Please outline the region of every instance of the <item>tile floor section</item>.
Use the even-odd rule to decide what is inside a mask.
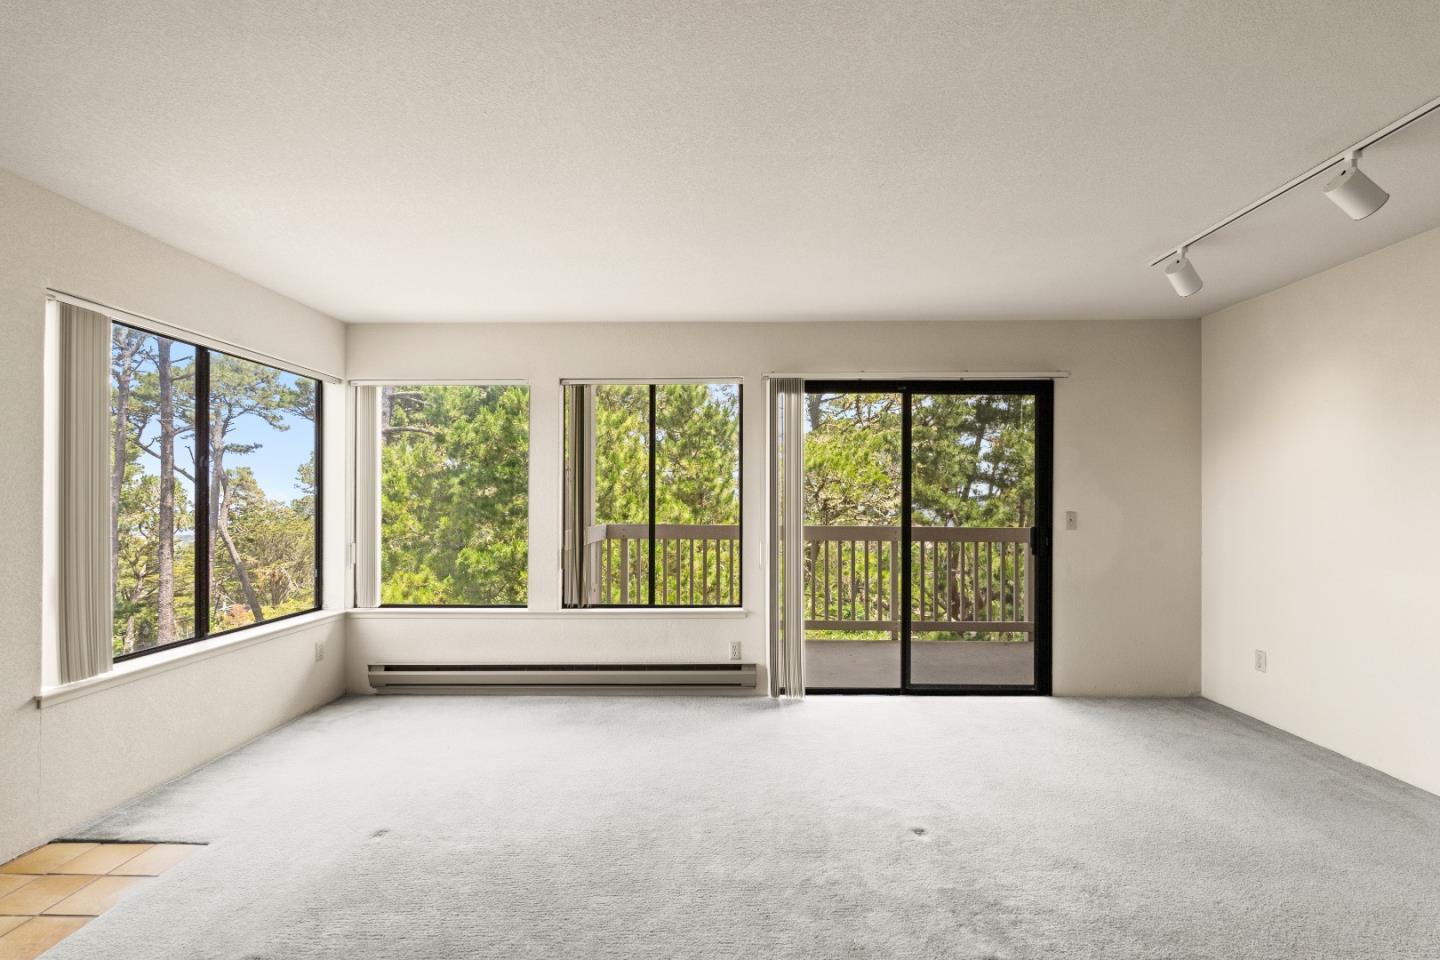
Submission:
[[[125,895],[169,869],[197,848],[191,844],[57,842],[45,845],[0,866],[0,960],[27,960],[38,956],[100,914],[111,908]]]

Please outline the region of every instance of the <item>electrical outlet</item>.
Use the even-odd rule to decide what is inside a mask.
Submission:
[[[314,645],[314,658],[316,662],[323,661],[325,656],[325,641],[316,641]]]
[[[1266,651],[1257,649],[1254,652],[1254,669],[1259,672],[1267,672],[1268,664]]]
[[[729,645],[731,661],[740,661],[742,654],[742,643],[739,641],[731,641]]]

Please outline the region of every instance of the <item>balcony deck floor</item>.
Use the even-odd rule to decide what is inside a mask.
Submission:
[[[952,685],[975,684],[998,685],[1028,685],[1034,682],[1033,642],[917,641],[912,644],[912,679],[914,683]],[[900,645],[898,640],[867,641],[853,640],[808,640],[806,644],[806,682],[809,689],[823,688],[876,689],[899,687]]]

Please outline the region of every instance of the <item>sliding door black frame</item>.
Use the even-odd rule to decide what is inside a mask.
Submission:
[[[1050,380],[816,380],[805,382],[805,393],[896,393],[902,397],[901,517],[900,532],[901,570],[900,623],[901,673],[899,686],[876,688],[807,687],[807,694],[962,695],[1050,695],[1052,691],[1052,566],[1054,383]],[[1035,444],[1036,500],[1030,547],[1035,568],[1034,627],[1034,683],[1025,685],[925,684],[911,681],[912,572],[911,553],[913,498],[913,463],[912,436],[913,400],[916,395],[974,395],[1034,396],[1036,405]]]

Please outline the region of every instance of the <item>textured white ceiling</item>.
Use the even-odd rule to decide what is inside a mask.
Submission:
[[[610,0],[590,3],[549,0],[232,0],[223,4],[179,0],[0,0],[0,166],[346,320],[1167,317],[1199,315],[1440,223],[1440,115],[1374,148],[1365,167],[1395,198],[1379,215],[1352,224],[1319,195],[1320,180],[1193,250],[1207,288],[1184,302],[1145,264],[1172,244],[1440,92],[1440,4],[1432,0],[1176,0],[968,0]]]

